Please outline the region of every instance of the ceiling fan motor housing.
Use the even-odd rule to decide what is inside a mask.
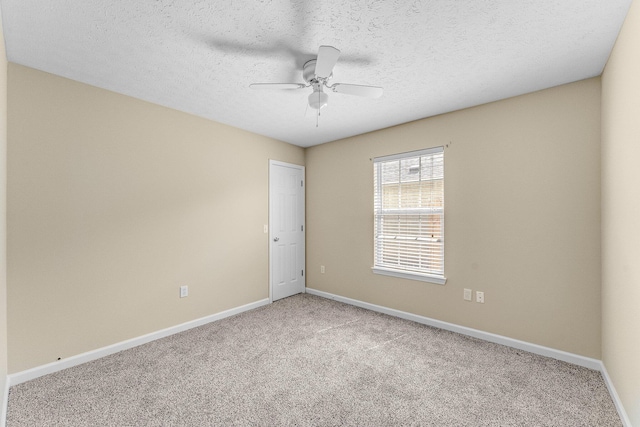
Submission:
[[[321,80],[315,75],[316,70],[316,66],[317,60],[313,59],[306,62],[303,67],[303,78],[308,84],[312,84]],[[333,74],[332,72],[329,76],[323,79],[325,81],[331,78]]]

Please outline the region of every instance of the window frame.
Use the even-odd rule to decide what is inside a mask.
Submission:
[[[443,203],[442,208],[438,209],[431,207],[426,208],[388,209],[384,211],[392,211],[396,210],[404,213],[409,214],[411,210],[422,213],[426,210],[441,211],[442,231],[442,275],[438,274],[408,270],[386,266],[377,265],[379,255],[376,242],[378,238],[375,231],[377,221],[379,221],[382,214],[378,209],[375,199],[377,193],[381,196],[382,190],[382,183],[374,181],[374,207],[373,211],[374,229],[374,264],[371,271],[376,274],[401,278],[428,282],[441,285],[445,284],[447,279],[444,275],[444,194],[444,147],[440,146],[426,149],[373,158],[374,177],[376,173],[376,169],[380,163],[386,162],[426,156],[438,153],[442,153],[443,170],[442,183],[442,189]],[[378,181],[383,178],[378,174]]]

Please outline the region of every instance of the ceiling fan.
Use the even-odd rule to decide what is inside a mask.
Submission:
[[[304,65],[302,71],[303,78],[307,84],[299,83],[254,83],[249,86],[254,89],[299,89],[311,87],[313,91],[308,97],[309,107],[318,110],[328,105],[328,96],[324,91],[324,87],[334,92],[371,98],[377,98],[381,96],[384,90],[380,87],[353,84],[335,83],[330,86],[328,82],[333,75],[333,69],[341,52],[333,46],[320,46],[318,52],[317,58],[307,61]]]

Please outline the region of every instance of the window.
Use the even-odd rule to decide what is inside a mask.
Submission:
[[[444,284],[446,280],[444,274],[444,154],[442,147],[382,157],[374,159],[374,273]]]

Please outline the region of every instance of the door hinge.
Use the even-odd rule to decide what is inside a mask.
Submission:
[[[304,276],[304,270],[301,270],[301,275]]]
[[[301,187],[303,187],[303,181],[301,181]]]
[[[304,231],[304,227],[305,226],[301,225],[301,231]]]

